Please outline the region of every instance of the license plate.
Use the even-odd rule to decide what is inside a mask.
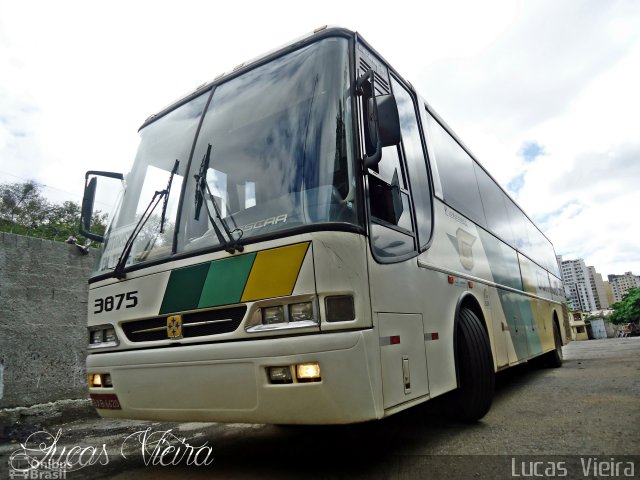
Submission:
[[[90,394],[93,406],[98,409],[121,409],[121,406],[117,397],[115,394]]]

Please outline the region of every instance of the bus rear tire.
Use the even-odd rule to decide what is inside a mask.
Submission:
[[[463,308],[459,311],[456,341],[459,388],[453,393],[452,412],[456,419],[460,419],[465,422],[474,422],[484,417],[489,410],[493,399],[495,388],[495,375],[491,351],[488,336],[481,322],[474,312],[467,308]]]

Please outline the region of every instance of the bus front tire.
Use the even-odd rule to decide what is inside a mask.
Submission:
[[[551,368],[557,368],[562,366],[563,362],[562,342],[557,324],[553,321],[553,329],[554,337],[555,349],[549,352],[544,355],[544,366]]]
[[[459,387],[453,394],[452,413],[456,418],[466,422],[476,421],[484,417],[489,410],[493,399],[495,387],[495,376],[491,351],[488,336],[481,322],[474,312],[466,308],[462,308],[459,313],[456,337],[457,362]]]

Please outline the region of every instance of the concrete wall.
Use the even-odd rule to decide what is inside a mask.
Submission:
[[[81,255],[78,246],[0,232],[0,407],[26,406],[55,400],[87,397],[85,363],[87,338],[86,321],[87,297],[87,280],[95,262],[95,249],[88,255]]]

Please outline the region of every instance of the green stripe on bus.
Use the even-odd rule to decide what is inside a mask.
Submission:
[[[160,314],[164,314],[169,313],[197,309],[204,282],[208,274],[210,263],[203,263],[196,265],[183,268],[172,271],[168,283],[160,310]]]
[[[530,357],[542,353],[542,347],[537,325],[534,316],[534,309],[532,303],[538,300],[527,298],[521,303],[521,311],[523,318],[525,318],[529,325],[527,332],[528,353]]]
[[[255,252],[235,257],[227,258],[219,261],[211,262],[198,304],[198,308],[202,308],[221,305],[231,304],[240,302],[243,291],[256,256]]]
[[[517,293],[498,289],[498,294],[506,322],[509,328],[510,337],[518,360],[524,360],[541,351],[541,344],[537,334],[533,328],[536,324],[534,318],[530,298],[521,293]],[[485,231],[478,229],[482,245],[487,258],[493,279],[496,283],[508,286],[521,291],[523,287],[517,253],[513,249]]]

